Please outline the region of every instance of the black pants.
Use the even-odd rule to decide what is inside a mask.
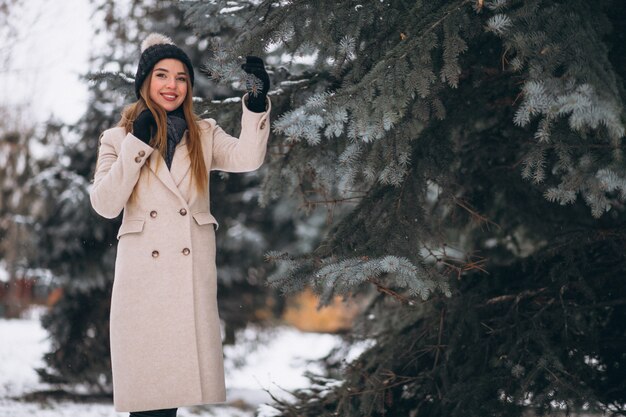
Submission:
[[[144,411],[131,412],[129,417],[176,417],[177,412],[177,408],[170,409],[164,409]]]

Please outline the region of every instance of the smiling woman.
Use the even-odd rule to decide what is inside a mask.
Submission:
[[[117,411],[130,411],[132,417],[175,416],[178,406],[225,402],[226,398],[219,316],[217,306],[217,283],[215,259],[215,231],[217,223],[210,210],[208,173],[212,170],[243,172],[256,170],[263,163],[269,131],[270,103],[263,92],[249,102],[247,93],[242,100],[241,134],[238,139],[226,134],[213,119],[201,120],[193,113],[192,89],[194,82],[193,68],[187,55],[168,38],[158,34],[152,34],[144,41],[135,80],[136,101],[125,108],[118,126],[102,133],[93,185],[90,194],[92,206],[102,217],[113,218],[124,212],[119,234],[110,315],[111,358],[115,407]],[[248,57],[242,69],[269,83],[269,79],[260,58]],[[256,109],[260,98],[262,109]]]

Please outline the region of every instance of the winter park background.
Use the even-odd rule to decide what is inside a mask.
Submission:
[[[272,130],[265,166],[247,175],[212,174],[212,208],[221,225],[218,231],[219,302],[229,399],[227,405],[181,408],[180,416],[429,416],[626,415],[626,171],[624,147],[626,56],[626,3],[620,0],[377,0],[363,1],[183,0],[0,0],[0,306],[0,416],[116,416],[112,406],[107,326],[117,223],[98,218],[89,206],[88,194],[100,132],[116,123],[122,106],[133,98],[132,84],[140,42],[150,31],[164,32],[188,52],[196,68],[195,104],[198,115],[215,118],[225,130],[237,132],[245,80],[238,63],[248,54],[263,56],[271,76]]]

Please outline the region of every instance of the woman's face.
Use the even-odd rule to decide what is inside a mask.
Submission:
[[[183,102],[187,93],[187,74],[184,64],[180,61],[175,59],[167,58],[156,63],[152,71],[149,93],[150,99],[168,112],[177,109]]]

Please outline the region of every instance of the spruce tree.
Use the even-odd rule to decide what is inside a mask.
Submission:
[[[328,206],[332,227],[313,250],[267,253],[277,267],[268,282],[288,293],[310,286],[320,294],[322,306],[335,295],[373,294],[347,340],[345,349],[364,342],[369,346],[357,359],[347,364],[340,349],[326,359],[326,375],[313,376],[313,388],[296,392],[296,403],[277,402],[275,406],[284,416],[415,416],[520,415],[528,409],[541,414],[561,410],[600,410],[624,414],[626,388],[621,370],[626,366],[626,336],[623,276],[624,270],[626,171],[623,164],[625,47],[623,31],[626,7],[617,0],[590,2],[580,0],[328,1],[245,1],[196,0],[182,2],[187,20],[200,35],[213,36],[216,53],[206,64],[214,79],[227,83],[238,82],[237,57],[261,53],[284,78],[270,93],[275,104],[270,165],[263,182],[261,202],[267,205],[297,197],[303,207]],[[231,43],[225,43],[214,31],[221,28],[243,28]]]

